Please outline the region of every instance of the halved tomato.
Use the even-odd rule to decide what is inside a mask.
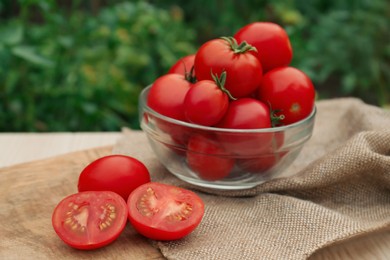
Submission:
[[[110,191],[88,191],[76,193],[65,198],[55,207],[52,217],[52,224],[54,229],[57,234],[65,243],[74,248],[86,250],[99,248],[109,244],[119,237],[127,222],[127,208],[125,200],[119,195]]]
[[[191,191],[174,186],[155,182],[151,182],[140,186],[131,193],[128,200],[129,221],[139,233],[148,238],[156,240],[177,240],[189,234],[198,226],[202,219],[204,214],[204,203],[198,195]]]

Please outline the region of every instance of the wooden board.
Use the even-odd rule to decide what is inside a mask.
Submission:
[[[151,242],[139,235],[128,225],[117,241],[106,247],[92,251],[82,251],[74,249],[64,244],[57,236],[52,228],[51,221],[52,212],[57,203],[66,196],[77,192],[77,183],[79,174],[84,167],[92,161],[98,158],[111,153],[112,147],[102,147],[68,154],[52,158],[0,169],[0,259],[164,259],[159,250],[153,247]],[[359,238],[352,239],[341,244],[322,249],[313,255],[310,259],[389,259],[390,237],[390,232],[383,232]]]
[[[79,174],[86,165],[95,159],[111,153],[112,147],[103,147],[101,148],[77,152],[45,160],[22,164],[11,167],[0,169],[0,259],[120,259],[164,259],[158,249],[152,247],[150,242],[136,233],[129,224],[117,240],[109,246],[93,251],[86,251],[76,250],[64,244],[58,237],[52,228],[51,217],[54,208],[60,200],[66,196],[77,192],[77,183]]]

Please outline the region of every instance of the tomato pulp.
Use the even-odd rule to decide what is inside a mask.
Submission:
[[[135,190],[129,195],[128,203],[128,217],[130,222],[139,233],[148,238],[158,240],[174,240],[179,239],[189,234],[198,226],[202,219],[204,214],[204,204],[200,197],[193,192],[179,187],[153,182],[142,185]]]
[[[102,247],[109,244],[119,237],[127,222],[127,209],[126,202],[116,193],[109,191],[87,191],[71,195],[63,199],[55,208],[52,217],[52,224],[55,231],[62,240],[70,246],[79,249],[88,250]]]

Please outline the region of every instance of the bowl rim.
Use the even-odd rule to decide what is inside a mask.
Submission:
[[[153,85],[148,85],[140,92],[139,97],[139,106],[144,110],[156,117],[162,120],[167,121],[174,124],[190,128],[195,129],[206,131],[211,131],[225,133],[241,133],[239,134],[246,133],[261,133],[280,132],[299,127],[306,124],[314,119],[317,111],[316,105],[314,104],[313,108],[310,114],[305,118],[297,122],[288,125],[269,128],[251,129],[242,129],[224,128],[220,128],[212,126],[207,126],[199,125],[175,119],[161,114],[149,107],[146,103],[147,98],[147,94],[150,89]],[[140,116],[141,121],[143,117]]]

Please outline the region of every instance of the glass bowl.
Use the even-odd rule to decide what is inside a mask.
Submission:
[[[316,111],[315,107],[308,117],[296,123],[285,126],[263,129],[228,129],[202,126],[173,119],[160,114],[148,107],[146,101],[151,86],[147,86],[141,93],[139,99],[139,112],[140,126],[147,136],[150,146],[159,160],[173,175],[186,182],[199,186],[217,189],[231,190],[248,189],[272,179],[284,177],[283,172],[297,157],[305,143],[310,139],[313,129]]]

